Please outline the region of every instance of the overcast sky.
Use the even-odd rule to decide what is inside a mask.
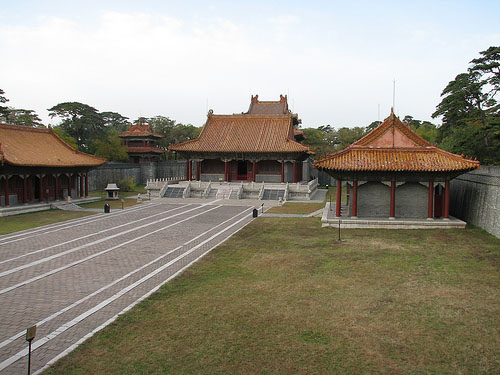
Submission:
[[[247,111],[251,94],[259,94],[260,100],[278,100],[280,94],[288,94],[289,104],[302,120],[304,128],[329,124],[336,127],[366,126],[373,121],[388,115],[393,102],[393,79],[396,83],[395,111],[400,117],[409,114],[418,119],[429,120],[447,83],[467,68],[468,62],[490,46],[500,44],[500,1],[250,1],[109,1],[103,0],[71,1],[3,1],[0,7],[0,86],[13,107],[35,110],[46,123],[50,122],[47,109],[61,102],[80,101],[103,111],[114,111],[130,118],[164,115],[181,122],[201,126],[205,122],[207,109],[223,114]]]

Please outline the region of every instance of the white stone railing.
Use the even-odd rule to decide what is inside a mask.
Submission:
[[[262,185],[260,190],[259,191],[258,199],[261,200],[262,200],[264,193],[264,182],[262,182]]]
[[[308,184],[308,193],[310,193],[316,190],[318,186],[318,180],[317,178],[313,180],[311,180]]]
[[[285,187],[285,191],[284,195],[283,200],[285,203],[288,199],[289,191],[289,183],[287,182]]]
[[[211,188],[211,181],[209,181],[209,182],[203,193],[203,198],[207,198],[209,196]]]
[[[183,192],[183,198],[187,198],[190,197],[191,193],[191,181],[188,181],[188,182]]]

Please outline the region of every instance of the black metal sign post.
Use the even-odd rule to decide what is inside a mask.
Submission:
[[[36,330],[37,326],[36,325],[27,329],[26,335],[26,339],[29,343],[28,362],[28,375],[30,375],[31,357],[31,345],[32,341],[35,337],[36,333]]]

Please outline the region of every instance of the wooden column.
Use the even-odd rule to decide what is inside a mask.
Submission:
[[[252,181],[255,182],[256,180],[256,163],[254,160],[252,163]]]
[[[44,198],[43,180],[43,176],[41,173],[39,176],[39,201],[42,202]]]
[[[357,217],[357,194],[358,182],[357,180],[353,180],[353,184],[352,203],[352,217],[355,218]]]
[[[88,197],[88,193],[89,189],[88,184],[88,174],[86,171],[85,176],[85,197]]]
[[[433,219],[433,201],[434,191],[433,182],[429,182],[428,195],[428,214],[427,218],[429,219]]]
[[[72,178],[71,174],[69,174],[68,179],[68,187],[67,185],[68,193],[68,197],[71,197],[72,185]]]
[[[443,214],[444,219],[448,219],[449,217],[449,194],[450,190],[449,181],[445,181],[445,187],[444,206],[444,216]]]
[[[396,185],[396,181],[391,181],[390,200],[390,218],[393,219],[395,218],[395,195]]]
[[[79,174],[74,174],[72,177],[72,181],[75,180],[76,197],[78,198],[80,196],[79,181]]]
[[[340,217],[341,215],[341,196],[342,186],[342,182],[339,178],[337,181],[336,200],[336,217]]]
[[[226,159],[224,162],[224,181],[228,182],[228,162]]]
[[[80,197],[83,197],[84,195],[84,188],[83,184],[84,184],[83,178],[83,174],[79,173],[78,176],[79,174],[80,184]]]
[[[56,201],[59,200],[59,174],[56,174],[55,177],[55,190],[54,197]]]
[[[10,204],[9,199],[9,195],[8,182],[9,176],[7,175],[5,175],[5,183],[4,187],[5,201],[4,199],[5,206],[9,206]]]
[[[28,193],[27,176],[28,175],[24,174],[23,189],[23,202],[25,205],[28,201]]]
[[[189,180],[189,164],[190,160],[188,158],[186,161],[186,180]]]
[[[201,177],[201,163],[200,161],[196,161],[196,180],[199,181],[200,181]]]
[[[29,183],[29,201],[33,201],[34,199],[34,192],[33,181],[34,177],[32,175],[30,180],[28,177]]]
[[[281,164],[281,183],[284,183],[284,171],[285,161],[282,161]]]
[[[293,161],[293,183],[296,183],[297,181],[297,165],[296,161]]]

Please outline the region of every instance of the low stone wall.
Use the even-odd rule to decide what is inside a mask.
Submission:
[[[186,163],[184,160],[165,160],[165,161],[145,163],[115,163],[111,162],[101,166],[89,172],[89,190],[93,191],[98,190],[103,190],[108,183],[115,183],[123,179],[133,177],[136,184],[146,184],[147,180],[161,178],[185,177]]]
[[[482,166],[482,170],[473,171],[462,175],[452,180],[450,184],[450,214],[471,224],[482,228],[500,239],[500,167],[494,167]]]

